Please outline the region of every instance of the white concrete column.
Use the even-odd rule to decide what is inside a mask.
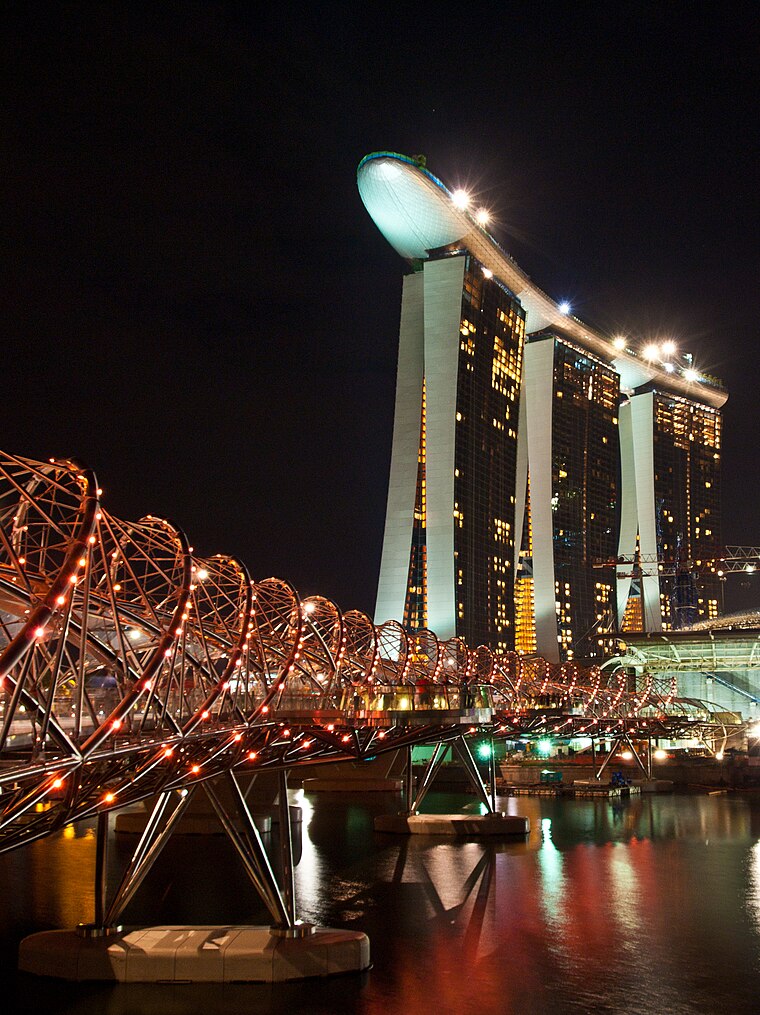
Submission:
[[[424,272],[424,357],[427,400],[427,535],[428,625],[442,640],[456,635],[456,594],[454,548],[454,482],[458,368],[465,256],[458,256],[425,263]]]
[[[642,556],[653,562],[642,566],[646,576],[641,578],[641,592],[643,599],[644,631],[658,632],[662,630],[662,613],[660,603],[660,584],[657,568],[657,535],[654,478],[654,395],[652,391],[631,397],[631,413],[632,452],[635,464],[636,498],[640,551]]]
[[[513,579],[516,585],[518,573],[518,565],[522,543],[526,509],[528,469],[528,438],[527,415],[524,376],[519,395],[518,432],[516,459],[514,532],[515,538],[514,542]]]
[[[393,440],[386,518],[374,623],[379,624],[391,619],[402,621],[406,596],[410,559],[417,477],[424,362],[424,284],[422,271],[404,277],[401,313]]]
[[[554,390],[554,338],[527,343],[524,350],[525,421],[528,437],[528,468],[530,477],[534,591],[537,652],[551,662],[559,662],[558,628],[557,623],[553,542],[552,487],[552,426]]]
[[[632,558],[635,552],[638,529],[638,516],[636,494],[636,467],[633,444],[631,402],[625,402],[620,406],[618,427],[619,449],[621,465],[621,484],[620,499],[621,507],[618,555]],[[631,564],[624,564],[616,568],[616,604],[618,629],[620,629],[630,593],[631,579]]]

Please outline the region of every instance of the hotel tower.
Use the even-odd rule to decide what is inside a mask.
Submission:
[[[552,661],[603,656],[613,629],[658,630],[717,613],[717,593],[686,578],[687,563],[719,545],[720,408],[728,396],[722,386],[664,346],[636,349],[634,341],[606,335],[579,320],[537,287],[487,231],[488,219],[462,191],[451,192],[425,168],[424,160],[380,151],[364,158],[357,169],[360,196],[379,229],[410,267],[403,280],[392,457],[375,622],[398,618],[412,632],[429,627],[441,638],[461,636],[470,644],[539,654]],[[634,562],[614,565],[620,556]]]

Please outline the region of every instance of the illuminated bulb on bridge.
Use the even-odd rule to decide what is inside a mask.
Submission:
[[[490,220],[490,216],[489,212],[485,209],[479,209],[476,215],[476,219],[479,225],[483,226],[487,225]]]
[[[613,340],[613,345],[616,350],[621,351],[625,349],[626,345],[626,341],[625,337],[621,336],[616,336]]]
[[[457,189],[451,196],[453,204],[460,210],[464,210],[470,204],[470,196],[464,189]]]
[[[642,353],[643,357],[650,362],[653,362],[659,358],[660,354],[659,346],[653,343],[650,343],[643,347]]]
[[[559,305],[558,309],[559,309],[560,313],[564,315],[568,315],[571,310],[571,304],[567,301],[562,301]]]
[[[662,345],[662,351],[663,355],[670,357],[676,354],[677,348],[675,342],[671,340],[666,340]]]

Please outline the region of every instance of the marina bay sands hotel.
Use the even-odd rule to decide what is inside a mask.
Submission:
[[[539,654],[552,661],[599,658],[607,653],[613,631],[665,630],[718,615],[718,579],[709,575],[695,582],[687,562],[707,560],[721,543],[720,520],[721,408],[728,396],[720,382],[703,374],[670,343],[645,344],[599,332],[543,292],[499,245],[488,230],[488,216],[463,191],[451,191],[426,169],[424,159],[379,151],[364,158],[357,169],[360,198],[382,233],[409,266],[403,280],[392,458],[375,622],[400,618],[411,631],[428,627],[444,638],[462,636],[469,644]]]

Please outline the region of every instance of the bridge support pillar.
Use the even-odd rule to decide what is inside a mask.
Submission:
[[[417,793],[412,803],[408,804],[407,811],[408,816],[417,814],[427,793],[429,790],[433,781],[443,762],[446,750],[448,745],[440,741],[436,746],[429,760],[417,791]],[[411,752],[411,747],[407,749]]]
[[[293,852],[292,829],[290,818],[287,778],[288,773],[285,768],[278,773],[279,788],[278,792],[280,852],[282,872],[282,893],[285,911],[283,921],[273,926],[272,932],[281,936],[300,937],[313,933],[314,927],[309,924],[299,924],[296,917],[295,881]]]
[[[95,871],[94,926],[99,929],[105,927],[107,896],[107,858],[110,817],[109,811],[98,813],[97,827]]]
[[[493,814],[495,811],[495,766],[493,770],[494,776],[492,787],[494,804],[486,788],[468,745],[462,736],[453,742],[454,749],[459,757],[467,774],[481,801],[485,806],[489,814]]]

